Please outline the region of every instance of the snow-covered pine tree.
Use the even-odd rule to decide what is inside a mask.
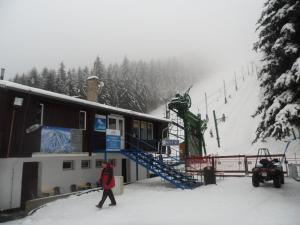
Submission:
[[[119,92],[119,103],[121,108],[131,109],[132,110],[141,112],[142,110],[138,101],[134,93],[134,89],[136,88],[134,85],[135,81],[134,80],[134,75],[133,68],[129,61],[127,57],[125,57],[122,64],[120,68],[120,75],[118,84]]]
[[[71,96],[77,96],[78,94],[77,89],[78,91],[78,87],[76,85],[76,72],[74,68],[73,69],[68,71],[67,76],[67,90],[65,94],[67,94]]]
[[[86,97],[86,80],[89,74],[89,71],[87,67],[86,67],[83,69],[82,70],[80,66],[77,71],[76,85],[77,91],[77,95],[81,98],[85,99]]]
[[[40,75],[39,76],[38,72],[36,68],[33,68],[29,73],[28,80],[29,78],[29,86],[39,88],[42,86],[42,81]]]
[[[281,139],[290,136],[299,130],[300,126],[300,0],[268,0],[265,4],[262,14],[259,20],[257,29],[259,33],[259,39],[254,45],[254,49],[263,54],[263,65],[258,75],[262,92],[262,97],[261,102],[254,116],[261,114],[261,120],[257,129],[255,141],[269,137],[273,137],[277,139]]]
[[[55,90],[55,76],[56,74],[54,70],[49,71],[48,68],[45,67],[42,71],[41,75],[43,83],[42,86],[42,88],[46,90],[53,91]]]
[[[62,61],[60,64],[60,66],[57,73],[56,84],[56,92],[60,93],[65,94],[67,89],[67,77],[65,69],[65,66]]]
[[[96,60],[95,60],[93,68],[91,72],[92,77],[93,76],[97,76],[98,77],[100,81],[104,79],[105,73],[105,68],[99,56],[97,56]]]

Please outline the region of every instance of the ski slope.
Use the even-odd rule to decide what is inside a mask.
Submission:
[[[203,119],[206,114],[205,93],[207,94],[207,108],[209,120],[208,124],[208,128],[205,133],[205,138],[208,154],[228,155],[237,154],[256,154],[259,147],[268,147],[271,153],[283,153],[285,147],[287,143],[286,141],[276,141],[270,138],[263,142],[259,141],[256,143],[252,144],[255,137],[255,132],[260,118],[260,116],[253,118],[252,116],[259,104],[260,94],[259,86],[256,75],[237,75],[237,90],[236,90],[233,72],[225,73],[213,74],[208,78],[199,82],[193,86],[190,92],[192,103],[191,111],[196,114],[200,112]],[[218,146],[216,138],[215,126],[213,118],[213,110],[215,110],[217,118],[221,118],[224,113],[227,120],[218,123],[218,127],[220,139],[220,149]],[[290,143],[288,152],[290,156],[300,153],[300,143],[299,139]],[[161,106],[156,110],[152,112],[153,115],[160,116],[165,116],[165,106]],[[227,103],[225,104],[224,88],[223,81],[225,81]],[[213,133],[213,138],[210,134],[211,129]]]
[[[50,203],[37,211],[32,215],[20,220],[8,222],[2,224],[9,225],[79,225],[90,224],[113,225],[181,225],[185,224],[192,225],[206,224],[213,225],[285,225],[294,225],[299,223],[300,219],[300,183],[290,179],[286,179],[286,182],[280,190],[273,187],[272,183],[264,184],[257,188],[252,187],[250,176],[242,178],[228,178],[217,180],[218,185],[213,185],[203,186],[193,190],[185,190],[175,189],[165,184],[158,178],[149,179],[125,186],[124,194],[120,196],[116,196],[117,207],[108,207],[109,201],[107,201],[101,210],[95,207],[101,197],[102,191],[85,194],[78,196],[73,196]]]

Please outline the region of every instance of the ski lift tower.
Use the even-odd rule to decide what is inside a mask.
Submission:
[[[176,113],[178,117],[183,120],[184,140],[184,154],[185,160],[189,158],[197,157],[201,157],[206,155],[206,151],[204,138],[203,134],[207,127],[205,122],[207,121],[201,120],[200,114],[196,115],[189,111],[189,109],[191,106],[191,99],[189,93],[191,87],[183,94],[176,94],[174,98],[170,101],[168,105],[168,109]],[[172,124],[176,126],[181,126],[172,120]]]

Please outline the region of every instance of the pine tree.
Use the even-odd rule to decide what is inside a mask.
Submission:
[[[33,68],[30,72],[28,76],[29,84],[29,86],[39,88],[43,85],[42,84],[41,77],[40,77],[36,68]]]
[[[120,79],[118,83],[119,83],[119,101],[120,107],[137,111],[141,111],[141,109],[139,105],[135,95],[134,94],[134,90],[135,86],[133,85],[134,81],[134,76],[133,78],[129,60],[125,57],[121,66],[120,71]]]
[[[76,84],[76,73],[74,67],[73,69],[68,71],[67,76],[67,93],[65,93],[71,96],[77,96],[78,94],[77,88],[78,90],[78,88]]]
[[[101,60],[100,61],[100,57],[98,56],[95,61],[94,64],[92,71],[92,76],[96,76],[98,77],[100,81],[104,79],[105,75],[105,68]]]
[[[83,70],[79,67],[77,71],[76,88],[77,86],[77,95],[81,98],[85,99],[86,97],[86,80],[88,76],[89,72],[87,67],[86,66],[84,70]]]
[[[56,79],[56,74],[55,70],[49,70],[46,68],[44,68],[42,72],[43,82],[43,89],[50,91],[56,92],[54,91],[56,91],[56,87],[55,83]]]
[[[64,94],[67,92],[67,78],[65,68],[65,66],[63,62],[59,64],[61,65],[60,66],[57,73],[56,83],[57,87],[56,88],[56,92]]]
[[[277,139],[281,139],[291,135],[292,132],[297,130],[300,126],[300,35],[300,0],[268,0],[265,4],[262,14],[258,22],[259,39],[254,45],[255,50],[263,53],[263,65],[258,74],[263,97],[255,115],[261,114],[261,120],[257,129],[255,142],[260,138],[273,137]]]

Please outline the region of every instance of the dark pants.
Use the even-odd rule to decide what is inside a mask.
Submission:
[[[102,207],[107,197],[109,197],[111,202],[111,205],[116,205],[116,203],[113,193],[111,189],[107,190],[104,190],[103,193],[102,198],[98,205],[101,207]]]

